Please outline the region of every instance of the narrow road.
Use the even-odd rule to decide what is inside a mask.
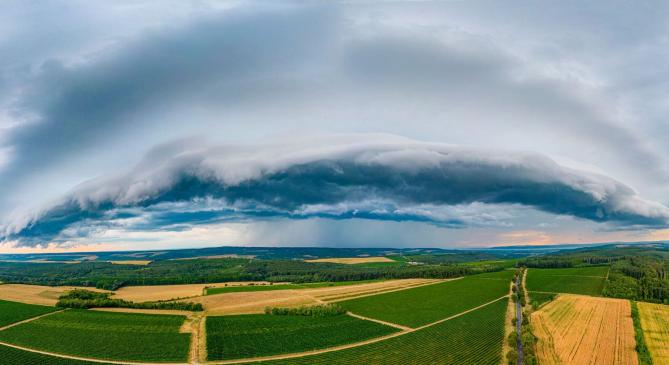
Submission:
[[[516,301],[516,322],[517,344],[517,353],[518,351],[517,365],[523,365],[523,351],[521,335],[522,317],[522,308],[520,298]],[[519,282],[520,284],[520,275],[516,277],[517,297],[521,296]],[[521,294],[524,295],[524,293]]]
[[[59,310],[51,312],[34,317],[28,318],[28,319],[13,323],[0,328],[0,332],[1,331],[26,323],[51,315],[62,312],[65,310],[63,309],[64,310]]]

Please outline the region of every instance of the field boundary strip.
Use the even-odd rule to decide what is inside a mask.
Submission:
[[[158,362],[136,362],[128,361],[110,360],[91,358],[69,355],[54,353],[30,348],[16,345],[0,341],[0,346],[4,346],[9,347],[20,350],[44,355],[66,359],[89,362],[104,364],[131,365],[168,365],[166,364],[175,365],[190,365],[190,363]]]
[[[29,318],[21,321],[10,324],[0,328],[0,332],[10,328],[39,319],[44,317],[65,311],[67,309],[62,309],[60,310],[59,310],[47,313],[34,317]]]
[[[405,326],[394,323],[376,319],[363,316],[356,314],[352,312],[348,311],[346,314],[352,317],[357,318],[363,320],[374,322],[399,329],[403,331],[414,331],[415,329]]]

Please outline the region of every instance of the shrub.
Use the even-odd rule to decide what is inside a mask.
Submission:
[[[265,314],[276,315],[308,316],[323,317],[329,317],[344,314],[346,310],[335,304],[322,304],[324,305],[303,306],[292,308],[287,308],[265,307]]]
[[[84,309],[104,307],[144,309],[166,309],[175,310],[202,311],[203,307],[201,303],[165,301],[136,303],[119,299],[115,299],[109,298],[110,294],[94,292],[82,289],[75,289],[59,297],[56,307],[69,308]]]

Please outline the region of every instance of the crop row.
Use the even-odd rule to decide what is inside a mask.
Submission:
[[[507,294],[510,281],[513,275],[513,270],[470,276],[455,280],[388,293],[344,301],[339,303],[344,308],[354,313],[373,318],[412,327],[418,327],[456,314],[493,300]]]
[[[307,351],[317,349],[351,343],[396,332],[395,328],[368,321],[362,320],[345,315],[338,315],[329,317],[301,316],[288,315],[284,316],[261,314],[263,315],[244,315],[213,317],[208,317],[206,321],[208,355],[210,360],[231,359]]]
[[[126,360],[177,361],[186,360],[189,349],[190,335],[179,333],[179,329],[184,320],[184,316],[156,315],[102,312],[82,310],[68,310],[13,327],[0,332],[0,340],[22,346],[61,354],[104,359]]]
[[[504,334],[504,322],[507,300],[500,300],[484,307],[461,316],[426,328],[393,338],[362,346],[310,356],[291,359],[263,362],[263,364],[284,365],[356,364],[361,362],[378,365],[424,365],[467,364],[478,365],[499,364],[501,357],[501,350]]]
[[[607,267],[594,267],[590,268],[547,269],[528,268],[526,282],[527,290],[560,293],[567,293],[600,296],[604,288],[606,280],[605,276],[598,276],[603,273],[606,274]],[[588,274],[598,274],[596,275],[586,275]]]
[[[54,307],[27,304],[8,301],[0,300],[0,328],[10,324],[51,312],[58,310]]]

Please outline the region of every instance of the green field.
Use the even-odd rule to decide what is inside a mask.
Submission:
[[[162,361],[174,362],[187,360],[189,348],[190,334],[177,333],[184,320],[183,316],[135,314],[88,311],[84,310],[69,310],[10,328],[0,332],[0,341],[40,350],[63,354],[113,360]]]
[[[528,291],[534,291],[560,293],[569,293],[599,296],[604,288],[606,280],[606,276],[609,268],[606,266],[597,266],[595,267],[569,268],[561,269],[541,269],[531,268],[527,270],[526,286]]]
[[[339,303],[344,308],[354,313],[368,317],[378,319],[411,327],[418,327],[453,315],[480,305],[498,298],[508,293],[510,282],[514,273],[513,269],[503,271],[470,276],[456,280],[388,293],[344,301]]]
[[[209,360],[218,360],[253,357],[306,351],[356,342],[371,338],[385,335],[399,331],[395,328],[343,315],[327,317],[275,315],[240,315],[213,317],[207,317],[206,323],[207,335],[207,348]]]
[[[556,294],[551,293],[529,292],[528,290],[528,294],[530,298],[530,302],[535,310],[545,303],[551,301],[555,298]]]
[[[499,364],[501,359],[501,348],[504,337],[504,321],[507,304],[507,300],[501,300],[461,316],[421,330],[371,344],[333,352],[291,359],[266,362],[261,364],[282,365],[337,365],[360,364],[387,365],[443,365],[447,364],[490,365]]]
[[[326,282],[311,283],[291,284],[260,285],[254,285],[232,286],[212,288],[206,288],[206,292],[205,295],[210,295],[226,293],[239,292],[269,291],[274,290],[304,289],[313,288],[331,287],[361,284],[384,281],[382,280],[365,280],[361,281]]]
[[[65,359],[52,356],[39,354],[16,349],[2,345],[0,345],[0,364],[32,365],[105,365],[102,363]]]
[[[2,327],[31,318],[58,310],[57,308],[53,307],[44,306],[27,304],[15,302],[0,300],[0,327]]]

